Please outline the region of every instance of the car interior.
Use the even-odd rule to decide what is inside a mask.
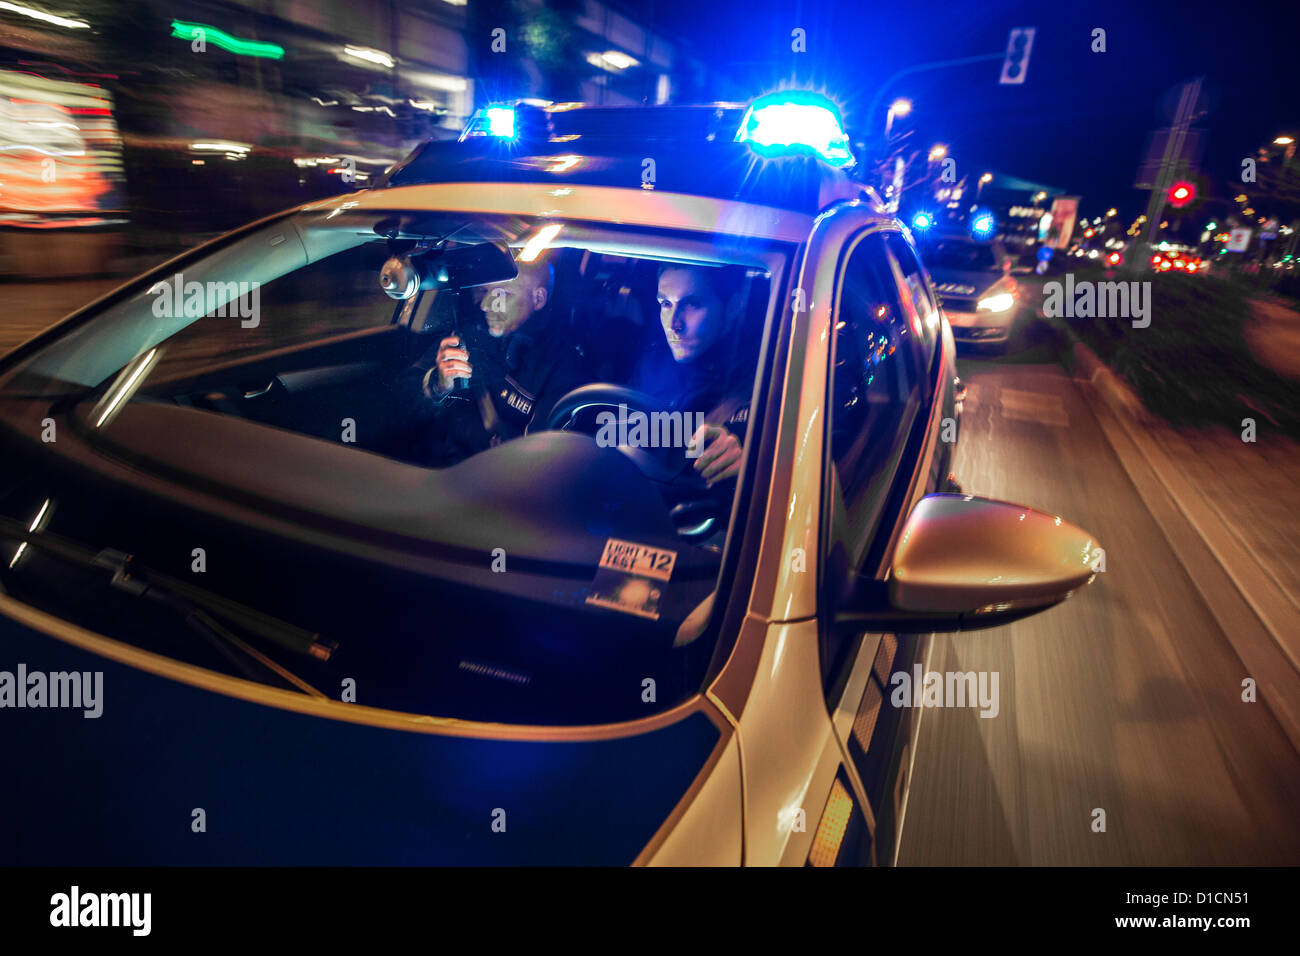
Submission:
[[[133,396],[135,400],[159,401],[206,410],[337,443],[346,428],[348,445],[399,461],[420,464],[410,455],[415,434],[410,405],[422,399],[394,387],[400,375],[448,333],[484,325],[471,290],[430,289],[398,302],[383,294],[378,278],[391,249],[385,241],[374,237],[277,277],[257,290],[260,318],[255,328],[243,328],[248,302],[190,323],[156,345],[161,357]],[[584,357],[590,382],[582,413],[562,422],[533,421],[529,434],[552,426],[594,435],[597,408],[616,410],[620,401],[638,405],[638,397],[627,390],[639,363],[657,350],[667,354],[656,303],[656,273],[664,258],[566,246],[548,254],[554,273],[552,334],[573,342]],[[768,280],[760,268],[749,268],[744,281],[746,309],[733,343],[740,367],[754,368],[768,306]],[[647,477],[666,486],[675,477],[679,490],[696,477],[680,448],[641,453],[626,450]],[[714,501],[712,532],[724,531],[726,502]],[[679,527],[703,528],[695,509],[677,520]],[[671,507],[701,496],[678,493],[668,497]]]

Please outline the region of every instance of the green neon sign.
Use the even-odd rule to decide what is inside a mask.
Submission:
[[[171,24],[173,37],[192,41],[199,38],[235,54],[280,60],[284,55],[284,48],[273,43],[240,39],[210,25],[173,20]]]

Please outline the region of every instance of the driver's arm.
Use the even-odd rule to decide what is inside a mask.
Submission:
[[[693,447],[700,447],[700,453],[694,464],[695,469],[710,487],[732,480],[738,476],[743,456],[743,439],[747,426],[749,403],[745,401],[733,410],[725,422],[721,425],[705,424],[698,430],[693,438]]]

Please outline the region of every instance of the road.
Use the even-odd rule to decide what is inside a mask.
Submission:
[[[1241,702],[1242,667],[1201,594],[1146,507],[1100,428],[1097,409],[1061,368],[1052,342],[1038,340],[1017,347],[1007,359],[961,359],[960,372],[970,386],[954,470],[966,491],[1027,504],[1062,516],[1096,534],[1106,549],[1106,569],[1092,585],[1056,609],[1000,629],[936,638],[928,667],[938,671],[997,671],[1001,706],[996,717],[982,719],[974,709],[932,709],[924,712],[899,860],[902,865],[1003,864],[1074,865],[1300,864],[1300,758],[1264,704]],[[8,349],[119,282],[110,280],[0,285],[0,349]],[[1097,809],[1105,811],[1105,832],[1093,832]]]
[[[928,668],[938,671],[998,671],[1002,705],[996,718],[981,718],[974,709],[927,709],[922,720],[899,859],[901,865],[1200,865],[1300,864],[1300,758],[1265,704],[1241,701],[1244,668],[1104,436],[1093,404],[1058,364],[1018,362],[1014,350],[1010,360],[962,359],[958,370],[970,387],[953,471],[966,492],[1006,499],[1058,514],[1096,534],[1105,548],[1106,569],[1091,586],[1059,607],[1007,627],[935,639]],[[1105,832],[1094,831],[1097,809],[1104,811]]]

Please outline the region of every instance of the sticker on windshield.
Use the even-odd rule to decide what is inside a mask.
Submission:
[[[676,552],[612,538],[607,540],[591,590],[586,599],[587,603],[655,620],[660,616],[660,603],[666,582],[670,579],[676,560]]]

